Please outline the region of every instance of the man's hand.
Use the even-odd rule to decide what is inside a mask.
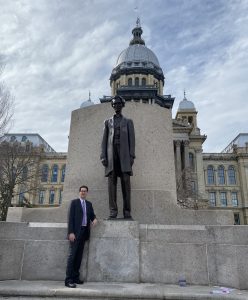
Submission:
[[[96,226],[98,222],[96,218],[92,221],[92,226]]]
[[[106,159],[102,159],[101,161],[104,167],[107,167],[107,163],[108,164]]]
[[[70,242],[74,242],[76,239],[75,234],[74,233],[70,233],[68,237],[68,238]]]

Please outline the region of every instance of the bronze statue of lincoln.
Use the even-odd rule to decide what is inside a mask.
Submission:
[[[118,210],[116,198],[117,190],[117,178],[120,176],[123,199],[123,215],[125,219],[131,219],[131,193],[130,176],[132,176],[132,167],[135,157],[135,137],[133,121],[124,117],[121,113],[122,109],[125,105],[125,101],[121,96],[116,96],[112,99],[111,104],[115,112],[113,117],[104,121],[104,129],[101,147],[101,154],[100,158],[102,163],[105,168],[105,176],[108,177],[108,182],[109,204],[110,214],[109,219],[115,219],[118,214]]]

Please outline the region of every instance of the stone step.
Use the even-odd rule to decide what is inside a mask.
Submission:
[[[5,281],[0,281],[0,299],[6,299],[10,300],[14,299],[23,300],[55,299],[57,300],[61,299],[102,300],[132,300],[136,299],[143,300],[153,299],[180,300],[209,300],[213,299],[222,300],[248,300],[248,291],[243,290],[231,289],[229,294],[217,294],[221,291],[220,287],[206,286],[192,286],[180,287],[177,285],[151,284],[118,283],[104,283],[90,282],[83,285],[78,285],[76,289],[71,289],[64,286],[64,282],[60,281],[28,281],[9,280]]]

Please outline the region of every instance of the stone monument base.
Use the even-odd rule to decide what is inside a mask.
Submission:
[[[176,225],[234,225],[233,212],[229,210],[223,210],[205,209],[199,210],[183,209],[170,201],[166,201],[166,193],[163,191],[151,191],[142,193],[142,200],[137,199],[135,190],[133,192],[132,211],[131,213],[134,220],[142,224],[153,224]],[[71,201],[66,201],[61,207],[53,208],[20,208],[10,207],[8,212],[7,219],[8,222],[37,222],[60,223],[66,223],[68,210]],[[107,199],[101,199],[99,195],[99,191],[91,191],[90,194],[94,208],[97,218],[102,219],[108,218],[109,214]],[[118,217],[122,217],[122,203],[118,200],[119,213]],[[141,194],[140,190],[137,195]]]
[[[248,289],[248,264],[247,260],[248,250],[248,232],[246,226],[180,225],[170,225],[140,224],[135,221],[100,221],[97,227],[93,228],[91,239],[85,250],[82,268],[82,278],[89,282],[117,282],[177,284],[180,277],[185,278],[188,284],[199,285],[220,285],[243,289]],[[66,238],[66,224],[26,223],[18,223],[0,222],[0,280],[64,280],[68,248],[68,242]]]

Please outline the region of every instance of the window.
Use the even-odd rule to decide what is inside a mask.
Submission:
[[[229,184],[236,184],[236,181],[235,170],[233,166],[229,166],[228,169],[228,176]]]
[[[49,172],[48,165],[46,164],[42,166],[41,183],[42,182],[47,182],[48,180],[48,170]]]
[[[54,190],[50,190],[49,200],[49,204],[54,204],[55,195],[55,191]]]
[[[207,182],[210,186],[210,184],[214,184],[214,170],[213,166],[208,166],[207,171]]]
[[[139,86],[139,78],[137,76],[135,79],[135,86]]]
[[[63,165],[61,173],[61,182],[64,182],[65,176],[66,165]]]
[[[142,78],[142,86],[146,86],[146,78]]]
[[[14,166],[13,166],[11,171],[13,171],[11,173],[12,181],[15,181],[17,173],[16,167]]]
[[[59,204],[63,203],[62,202],[62,195],[63,191],[61,188],[59,191]]]
[[[209,203],[211,207],[217,206],[216,205],[216,193],[214,192],[209,192]]]
[[[22,191],[20,191],[19,196],[19,205],[22,205],[24,201],[25,197],[25,195],[24,197],[25,193],[22,189]]]
[[[52,173],[51,182],[57,182],[58,174],[58,165],[54,165],[52,169]]]
[[[234,213],[234,225],[240,225],[240,218],[239,213]]]
[[[191,188],[192,192],[196,192],[196,182],[195,181],[191,181]]]
[[[191,169],[194,170],[194,157],[193,153],[189,153],[189,164]]]
[[[45,192],[44,190],[40,190],[39,193],[39,204],[44,204]]]
[[[27,180],[28,176],[28,170],[27,166],[24,166],[22,170],[22,180],[25,181]]]
[[[226,192],[220,192],[220,197],[221,205],[222,207],[226,207],[227,205],[227,201]]]
[[[218,169],[218,184],[220,185],[224,185],[225,183],[225,171],[223,166],[219,166]]]
[[[11,141],[12,142],[16,141],[16,136],[11,136],[10,142]]]
[[[233,192],[231,193],[232,201],[232,205],[233,207],[237,207],[238,205],[238,196],[237,192]]]
[[[20,141],[25,142],[27,141],[27,137],[26,136],[22,136],[22,140]]]
[[[132,78],[129,78],[128,81],[128,86],[132,86]]]

